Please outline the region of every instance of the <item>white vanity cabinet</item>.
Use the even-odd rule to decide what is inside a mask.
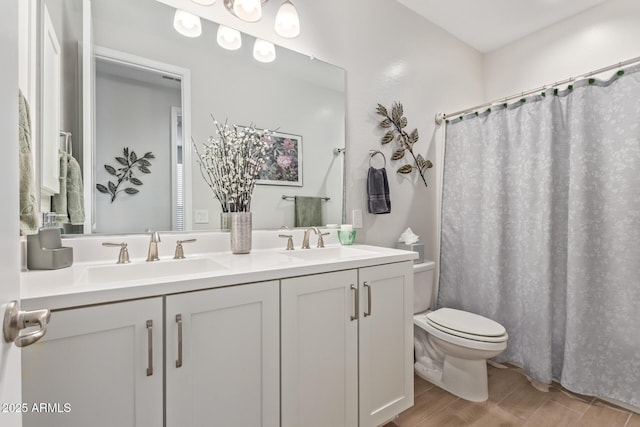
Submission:
[[[199,427],[204,426],[281,427],[372,427],[381,425],[413,404],[413,253],[364,245],[295,252],[257,250],[247,255],[219,254],[204,265],[220,265],[218,270],[202,271],[202,263],[162,260],[156,263],[133,263],[129,266],[79,265],[55,271],[23,273],[23,303],[27,309],[48,308],[53,310],[45,338],[22,349],[23,401],[27,404],[24,427]],[[119,283],[113,276],[115,271],[122,275],[144,271],[144,276]],[[96,277],[96,282],[77,282],[77,278]],[[174,275],[162,280],[168,270]]]
[[[280,378],[279,341],[279,282],[271,281],[166,296],[166,427],[216,426],[278,426],[280,422],[279,405]]]
[[[22,372],[23,402],[27,407],[23,417],[23,426],[62,427],[157,427],[163,424],[163,367],[162,363],[163,327],[162,297],[59,311],[53,311],[45,337],[38,342],[22,349]]]
[[[373,427],[381,424],[413,405],[413,271],[410,261],[281,280],[282,426],[346,426]]]

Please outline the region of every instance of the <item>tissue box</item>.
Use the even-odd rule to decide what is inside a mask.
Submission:
[[[402,242],[398,242],[396,247],[399,249],[416,252],[418,253],[418,258],[413,260],[414,264],[424,263],[424,243],[417,243],[407,244]]]

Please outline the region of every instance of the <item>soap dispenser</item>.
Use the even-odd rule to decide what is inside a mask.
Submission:
[[[63,268],[71,266],[73,262],[73,248],[62,246],[60,229],[53,227],[40,228],[37,234],[27,235],[27,268],[30,270],[50,270]]]

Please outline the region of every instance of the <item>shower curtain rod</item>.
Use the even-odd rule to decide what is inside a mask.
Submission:
[[[472,112],[476,110],[496,104],[503,103],[529,95],[565,84],[573,82],[579,79],[587,78],[601,73],[625,66],[640,62],[640,57],[637,57],[624,61],[583,74],[576,77],[571,77],[554,83],[516,94],[498,99],[469,108],[451,113],[438,113],[435,118],[436,124],[440,125],[446,119],[453,116],[457,116]]]

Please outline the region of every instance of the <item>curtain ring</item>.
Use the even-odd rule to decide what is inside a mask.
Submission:
[[[377,150],[371,150],[369,151],[370,153],[369,166],[371,169],[371,162],[372,158],[378,154],[379,154],[383,157],[384,161],[384,165],[383,168],[386,168],[386,158],[385,156],[381,151]]]

